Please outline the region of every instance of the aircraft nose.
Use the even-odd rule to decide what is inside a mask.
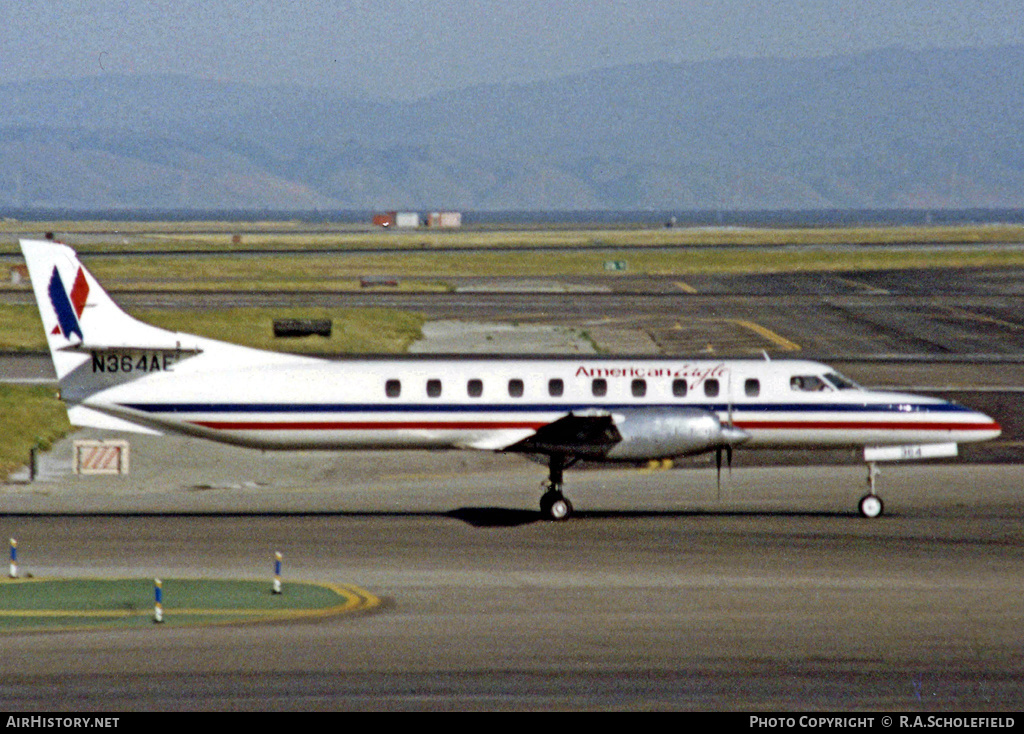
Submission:
[[[966,428],[972,431],[970,440],[977,441],[985,441],[994,439],[1001,435],[1002,431],[1001,425],[994,419],[988,415],[979,411],[972,411],[966,417],[964,423]]]
[[[996,438],[1002,434],[1002,428],[1000,424],[992,418],[985,414],[979,413],[979,415],[982,420],[990,425],[989,438],[992,439]]]

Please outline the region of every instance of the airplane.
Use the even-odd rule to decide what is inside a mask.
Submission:
[[[875,486],[876,462],[956,456],[958,443],[990,440],[1000,435],[1000,425],[989,416],[937,398],[864,389],[825,364],[803,360],[646,358],[355,357],[332,360],[259,350],[151,326],[123,312],[79,260],[72,247],[48,241],[20,241],[64,401],[72,425],[151,434],[175,433],[260,449],[465,449],[523,454],[548,464],[548,479],[539,504],[544,518],[565,521],[574,511],[564,492],[564,471],[577,462],[640,462],[715,453],[718,470],[737,448],[861,447],[868,466],[868,491],[857,504],[862,517],[879,517],[884,508]]]

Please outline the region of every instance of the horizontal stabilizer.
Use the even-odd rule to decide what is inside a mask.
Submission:
[[[63,352],[74,352],[87,353],[116,351],[120,353],[135,352],[145,352],[162,351],[184,356],[192,356],[201,354],[203,350],[195,346],[186,347],[175,345],[167,346],[165,341],[165,346],[155,347],[150,344],[108,344],[88,343],[72,344],[59,349]]]
[[[68,415],[69,421],[73,426],[95,428],[106,430],[137,433],[151,435],[163,435],[161,432],[79,405],[68,408]]]

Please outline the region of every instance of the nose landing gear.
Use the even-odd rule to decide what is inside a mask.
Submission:
[[[881,499],[876,493],[876,481],[879,471],[875,462],[869,462],[868,467],[867,483],[869,488],[868,493],[860,499],[858,506],[859,511],[862,516],[866,518],[875,518],[881,515],[884,510],[884,504]]]

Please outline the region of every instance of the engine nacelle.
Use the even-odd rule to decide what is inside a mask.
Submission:
[[[628,409],[613,412],[614,427],[621,438],[608,448],[603,458],[616,461],[641,461],[704,453],[719,448],[738,445],[750,437],[745,432],[732,426],[722,424],[717,415],[705,409],[682,408]]]

